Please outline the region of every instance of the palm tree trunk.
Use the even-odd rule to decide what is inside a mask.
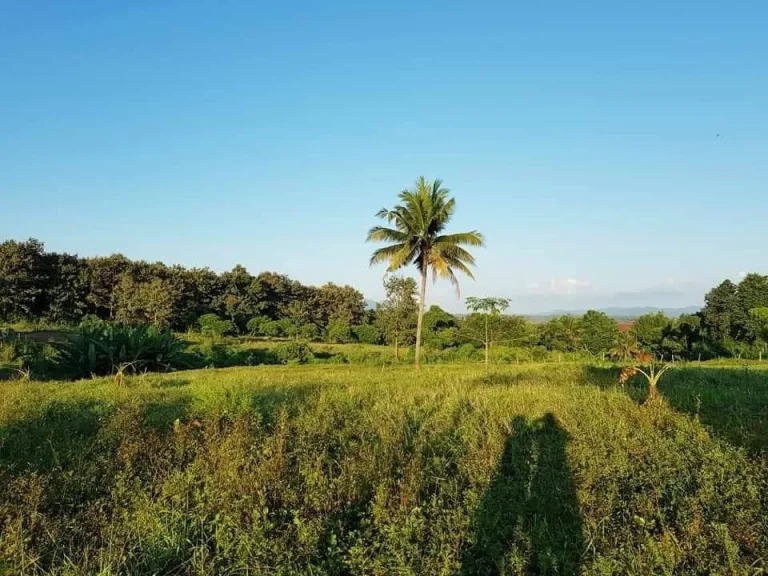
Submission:
[[[425,265],[422,271],[419,306],[417,323],[415,357],[415,366],[417,370],[420,370],[421,364],[421,348],[422,328],[424,308],[427,277],[427,269]]]

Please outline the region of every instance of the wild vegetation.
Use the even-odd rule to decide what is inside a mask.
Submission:
[[[600,574],[761,574],[768,558],[768,498],[765,453],[768,371],[690,368],[672,370],[660,384],[664,401],[644,406],[647,387],[635,378],[626,390],[616,386],[616,369],[571,364],[512,368],[486,376],[482,368],[426,366],[419,374],[403,368],[308,366],[218,370],[129,377],[119,388],[108,378],[70,384],[4,384],[0,404],[0,568],[7,574]]]

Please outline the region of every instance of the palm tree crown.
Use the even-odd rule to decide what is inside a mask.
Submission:
[[[388,262],[387,272],[394,271],[412,262],[422,274],[431,269],[435,280],[439,277],[450,280],[458,292],[459,288],[455,270],[461,271],[469,277],[474,278],[469,266],[474,265],[474,257],[461,246],[484,246],[483,236],[478,231],[450,234],[442,233],[455,212],[455,199],[449,197],[449,190],[442,187],[442,181],[438,179],[431,183],[422,176],[417,181],[414,190],[404,190],[399,195],[401,203],[390,210],[382,209],[377,213],[377,217],[388,220],[395,228],[376,226],[371,228],[367,238],[367,242],[393,242],[390,245],[377,249],[369,260],[371,265]]]
[[[443,233],[455,210],[455,199],[449,196],[449,190],[442,187],[442,181],[438,179],[430,183],[423,175],[417,180],[414,189],[402,191],[399,195],[400,203],[390,210],[382,208],[376,216],[386,220],[392,227],[376,226],[368,231],[367,242],[386,242],[390,244],[374,251],[369,264],[388,263],[387,271],[391,272],[412,263],[419,271],[422,281],[416,348],[416,362],[419,366],[421,326],[427,275],[430,268],[434,281],[439,277],[450,280],[459,295],[459,286],[455,271],[460,271],[469,277],[474,278],[469,266],[476,264],[474,258],[463,246],[484,246],[483,236],[478,231],[450,234]]]

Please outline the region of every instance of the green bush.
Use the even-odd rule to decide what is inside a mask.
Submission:
[[[274,348],[273,352],[278,362],[284,364],[304,364],[313,359],[313,353],[311,348],[306,342],[300,341],[292,341],[279,344]]]
[[[382,339],[381,332],[375,326],[367,324],[359,325],[352,327],[353,334],[356,340],[361,343],[375,345],[381,343]]]
[[[236,333],[236,328],[232,321],[221,319],[215,314],[205,314],[198,319],[202,335],[219,337]]]
[[[197,368],[206,367],[221,368],[239,366],[250,366],[280,363],[272,350],[260,348],[256,349],[250,349],[236,348],[220,342],[210,341],[205,341],[196,346],[191,352],[189,360],[190,365]]]
[[[484,358],[482,350],[478,350],[476,346],[470,343],[466,343],[468,344],[464,344],[455,350],[455,356],[457,360],[464,361],[475,361],[480,360]]]
[[[279,322],[275,321],[268,321],[261,324],[260,330],[262,335],[270,338],[274,338],[279,337],[283,335],[283,327]]]
[[[329,324],[327,329],[326,336],[327,340],[334,343],[341,344],[353,342],[354,338],[350,325],[345,322],[337,320],[332,320]]]
[[[261,316],[256,316],[247,321],[246,328],[249,334],[253,336],[263,335],[263,329],[264,325],[270,321],[267,317]]]

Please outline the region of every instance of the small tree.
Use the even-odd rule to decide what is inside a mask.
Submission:
[[[643,349],[656,355],[662,355],[664,334],[670,324],[670,319],[662,312],[640,315],[633,324],[632,329],[637,338],[638,342]]]
[[[485,367],[487,372],[489,363],[489,351],[494,339],[499,337],[497,331],[499,323],[499,316],[510,306],[510,300],[506,298],[489,297],[485,298],[471,297],[466,298],[466,305],[469,310],[475,313],[481,314],[483,318],[484,331],[479,340],[484,345],[485,355]]]
[[[394,344],[396,360],[399,358],[399,344],[403,342],[407,336],[411,334],[415,328],[418,309],[416,301],[416,283],[414,279],[400,276],[387,276],[384,281],[384,286],[386,294],[386,300],[379,305],[376,317],[376,323],[389,342]]]
[[[616,342],[619,333],[617,322],[604,313],[593,310],[589,310],[583,316],[580,323],[580,337],[581,343],[584,349],[594,356],[602,354],[610,349]]]

